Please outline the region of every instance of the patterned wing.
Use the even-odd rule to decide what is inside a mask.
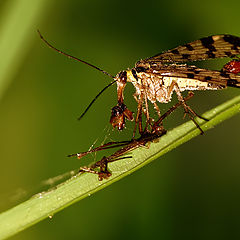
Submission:
[[[155,63],[159,62],[164,63],[181,62],[196,61],[208,59],[228,57],[232,57],[240,54],[240,38],[236,36],[230,35],[214,35],[197,40],[190,43],[186,44],[156,55],[152,57],[142,61],[146,63],[151,63],[151,62]]]
[[[167,65],[169,66],[164,66],[164,67],[157,70],[154,70],[154,74],[160,75],[163,77],[169,77],[178,79],[186,79],[186,83],[187,83],[187,79],[190,80],[194,80],[202,82],[208,82],[210,87],[212,85],[218,88],[223,88],[227,87],[227,86],[240,88],[240,75],[235,74],[226,72],[209,70],[205,69],[197,68],[196,66],[178,65]],[[184,86],[184,80],[182,83]]]

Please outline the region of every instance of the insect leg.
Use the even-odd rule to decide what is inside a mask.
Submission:
[[[203,131],[199,125],[195,120],[194,117],[198,117],[206,121],[208,121],[208,120],[204,118],[199,115],[193,110],[192,111],[191,107],[187,105],[184,99],[181,94],[179,87],[177,83],[173,81],[170,87],[170,89],[174,89],[177,95],[178,99],[182,104],[184,108],[186,114],[188,114],[188,115],[193,122],[200,131],[202,135],[204,133]]]
[[[133,96],[135,100],[137,103],[138,105],[139,100],[136,94],[137,93],[133,94]],[[145,110],[144,106],[142,106],[142,111],[145,115],[146,117],[146,108]]]
[[[142,110],[143,96],[143,92],[141,92],[141,93],[138,100],[137,114],[135,120],[135,126],[133,132],[133,138],[135,138],[135,136],[137,125],[138,125],[139,132],[141,135],[143,131],[142,128]]]
[[[149,124],[150,128],[152,128],[152,123],[154,123],[154,119],[150,117],[148,108],[148,104],[147,103],[146,107],[145,109],[143,105],[142,107],[142,111],[146,117],[147,120],[148,118],[148,121],[144,129],[143,133],[144,133],[148,132],[147,128]],[[133,94],[133,96],[137,103],[138,103],[139,100],[138,99],[136,94]],[[145,97],[145,102],[146,100],[146,95]],[[159,112],[160,114],[160,111]]]
[[[160,110],[156,102],[152,103],[154,104],[154,107],[160,119],[161,115]]]
[[[144,96],[145,106],[146,112],[144,113],[146,117],[146,124],[144,129],[144,133],[145,132],[149,131],[147,130],[150,123],[152,119],[150,119],[149,112],[148,101],[146,92],[145,91]]]
[[[104,179],[108,179],[112,174],[110,170],[108,168],[108,163],[114,162],[119,160],[129,158],[133,158],[130,156],[120,157],[124,154],[137,147],[138,141],[136,140],[132,141],[129,141],[129,143],[126,147],[119,150],[110,156],[109,157],[105,157],[105,156],[99,161],[93,164],[89,167],[80,167],[80,168],[79,172],[83,173],[84,172],[92,173],[93,174],[97,174],[98,176],[99,181],[101,181]]]
[[[68,157],[72,157],[76,156],[79,160],[80,159],[85,156],[91,153],[96,152],[103,150],[119,147],[126,145],[131,141],[121,141],[119,142],[109,142],[100,146],[85,152],[84,152],[73,154],[68,155]]]
[[[93,164],[89,167],[81,167],[79,172],[86,172],[91,173],[99,175],[98,176],[99,181],[101,181],[108,178],[112,175],[111,171],[107,168],[109,163],[128,158],[132,158],[132,156],[122,156],[130,151],[139,147],[145,146],[147,142],[151,141],[159,137],[160,135],[153,134],[149,134],[145,136],[141,135],[141,137],[140,138],[131,140],[126,146],[120,149],[111,155],[112,156],[106,157],[104,156],[101,160]]]
[[[110,171],[108,169],[108,159],[107,157],[103,157],[102,159],[91,166],[89,167],[81,167],[79,171],[80,172],[86,172],[91,173],[99,175],[98,176],[99,181],[101,181],[108,178],[112,175]],[[99,171],[95,170],[95,169],[99,167]]]
[[[164,128],[163,127],[163,117],[161,121],[161,115],[160,110],[156,102],[152,103],[154,104],[154,107],[159,117],[159,119],[153,124],[152,129],[153,132],[158,131],[160,130],[161,132]],[[171,109],[170,109],[166,112],[169,112],[169,114],[167,114],[168,116],[171,112]],[[164,114],[166,115],[166,113]]]
[[[147,118],[147,111],[144,107],[143,105],[142,107],[142,111]],[[139,100],[138,99],[136,94],[133,94],[133,96],[137,103],[138,103]]]
[[[154,124],[153,127],[153,129],[157,129],[155,128],[159,127],[160,123],[162,125],[163,120],[168,116],[176,109],[183,104],[181,103],[183,102],[179,102],[177,103],[169,109],[168,110],[167,112],[166,112],[161,116],[160,117]],[[194,93],[190,91],[189,91],[187,96],[184,99],[185,102],[192,98],[194,95]]]

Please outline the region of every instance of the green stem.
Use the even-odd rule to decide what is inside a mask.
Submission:
[[[0,214],[0,239],[6,238],[15,234],[44,219],[51,216],[62,209],[94,193],[133,172],[178,146],[193,138],[200,134],[200,132],[191,121],[190,121],[170,131],[165,135],[159,138],[158,142],[150,143],[149,148],[143,147],[138,148],[129,153],[133,157],[117,161],[109,164],[109,167],[113,174],[109,179],[99,182],[97,176],[89,173],[85,173],[74,177],[59,185],[55,188],[46,192],[40,193],[30,199],[7,211]],[[240,112],[240,95],[202,115],[210,121],[205,122],[202,120],[198,120],[201,127],[205,132],[225,120]]]

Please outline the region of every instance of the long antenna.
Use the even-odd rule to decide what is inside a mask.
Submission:
[[[56,48],[47,41],[42,35],[38,29],[37,31],[41,39],[51,48],[61,54],[66,56],[71,59],[73,59],[77,61],[81,62],[91,67],[96,69],[97,70],[102,72],[106,75],[112,78],[114,78],[114,76],[113,76],[109,73],[85,61],[71,55],[60,50]]]
[[[56,48],[47,41],[42,35],[38,29],[37,31],[41,39],[52,49],[63,55],[69,57],[67,58],[73,59],[80,62],[85,64],[96,69],[96,70],[100,71],[106,75],[114,79],[114,76],[113,76],[109,73],[87,62],[71,55],[60,50]],[[78,119],[79,120],[83,117],[92,105],[103,92],[117,81],[115,80],[113,81],[102,89],[95,97],[90,103],[88,106]]]
[[[95,97],[88,106],[78,119],[79,120],[83,117],[92,105],[96,100],[105,90],[116,82],[116,80],[113,81],[102,89]]]

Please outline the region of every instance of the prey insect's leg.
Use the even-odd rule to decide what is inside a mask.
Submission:
[[[108,159],[107,157],[103,157],[102,159],[89,167],[81,167],[79,171],[80,172],[86,172],[91,173],[99,175],[98,176],[99,181],[106,179],[112,175],[110,171],[109,171],[107,166],[108,164]],[[99,168],[99,171],[94,169]]]
[[[81,167],[79,171],[81,173],[87,172],[88,173],[97,174],[98,176],[98,180],[101,181],[104,179],[108,179],[112,174],[110,170],[108,168],[108,163],[114,162],[120,160],[128,158],[131,158],[131,156],[122,157],[116,158],[112,158],[112,156],[108,157],[103,157],[101,160],[94,164],[89,167]],[[98,168],[100,169],[98,170],[94,170]]]
[[[73,154],[68,155],[68,157],[73,157],[75,156],[79,158],[77,159],[80,159],[85,156],[91,153],[96,152],[103,150],[119,147],[127,145],[130,141],[122,141],[118,142],[109,142],[100,146],[85,152],[84,152]]]
[[[132,156],[122,156],[132,150],[137,148],[141,146],[145,146],[147,142],[151,141],[160,136],[155,134],[151,134],[143,137],[142,135],[139,139],[129,141],[129,143],[124,147],[120,149],[108,157],[104,157],[99,161],[93,164],[89,167],[82,167],[80,168],[80,172],[86,172],[91,173],[99,175],[98,176],[99,181],[109,178],[112,175],[109,169],[108,170],[108,165],[109,163],[128,158],[132,158]]]
[[[92,167],[80,167],[79,173],[80,172],[86,172],[94,174],[98,174],[99,172],[95,170],[92,169]]]

